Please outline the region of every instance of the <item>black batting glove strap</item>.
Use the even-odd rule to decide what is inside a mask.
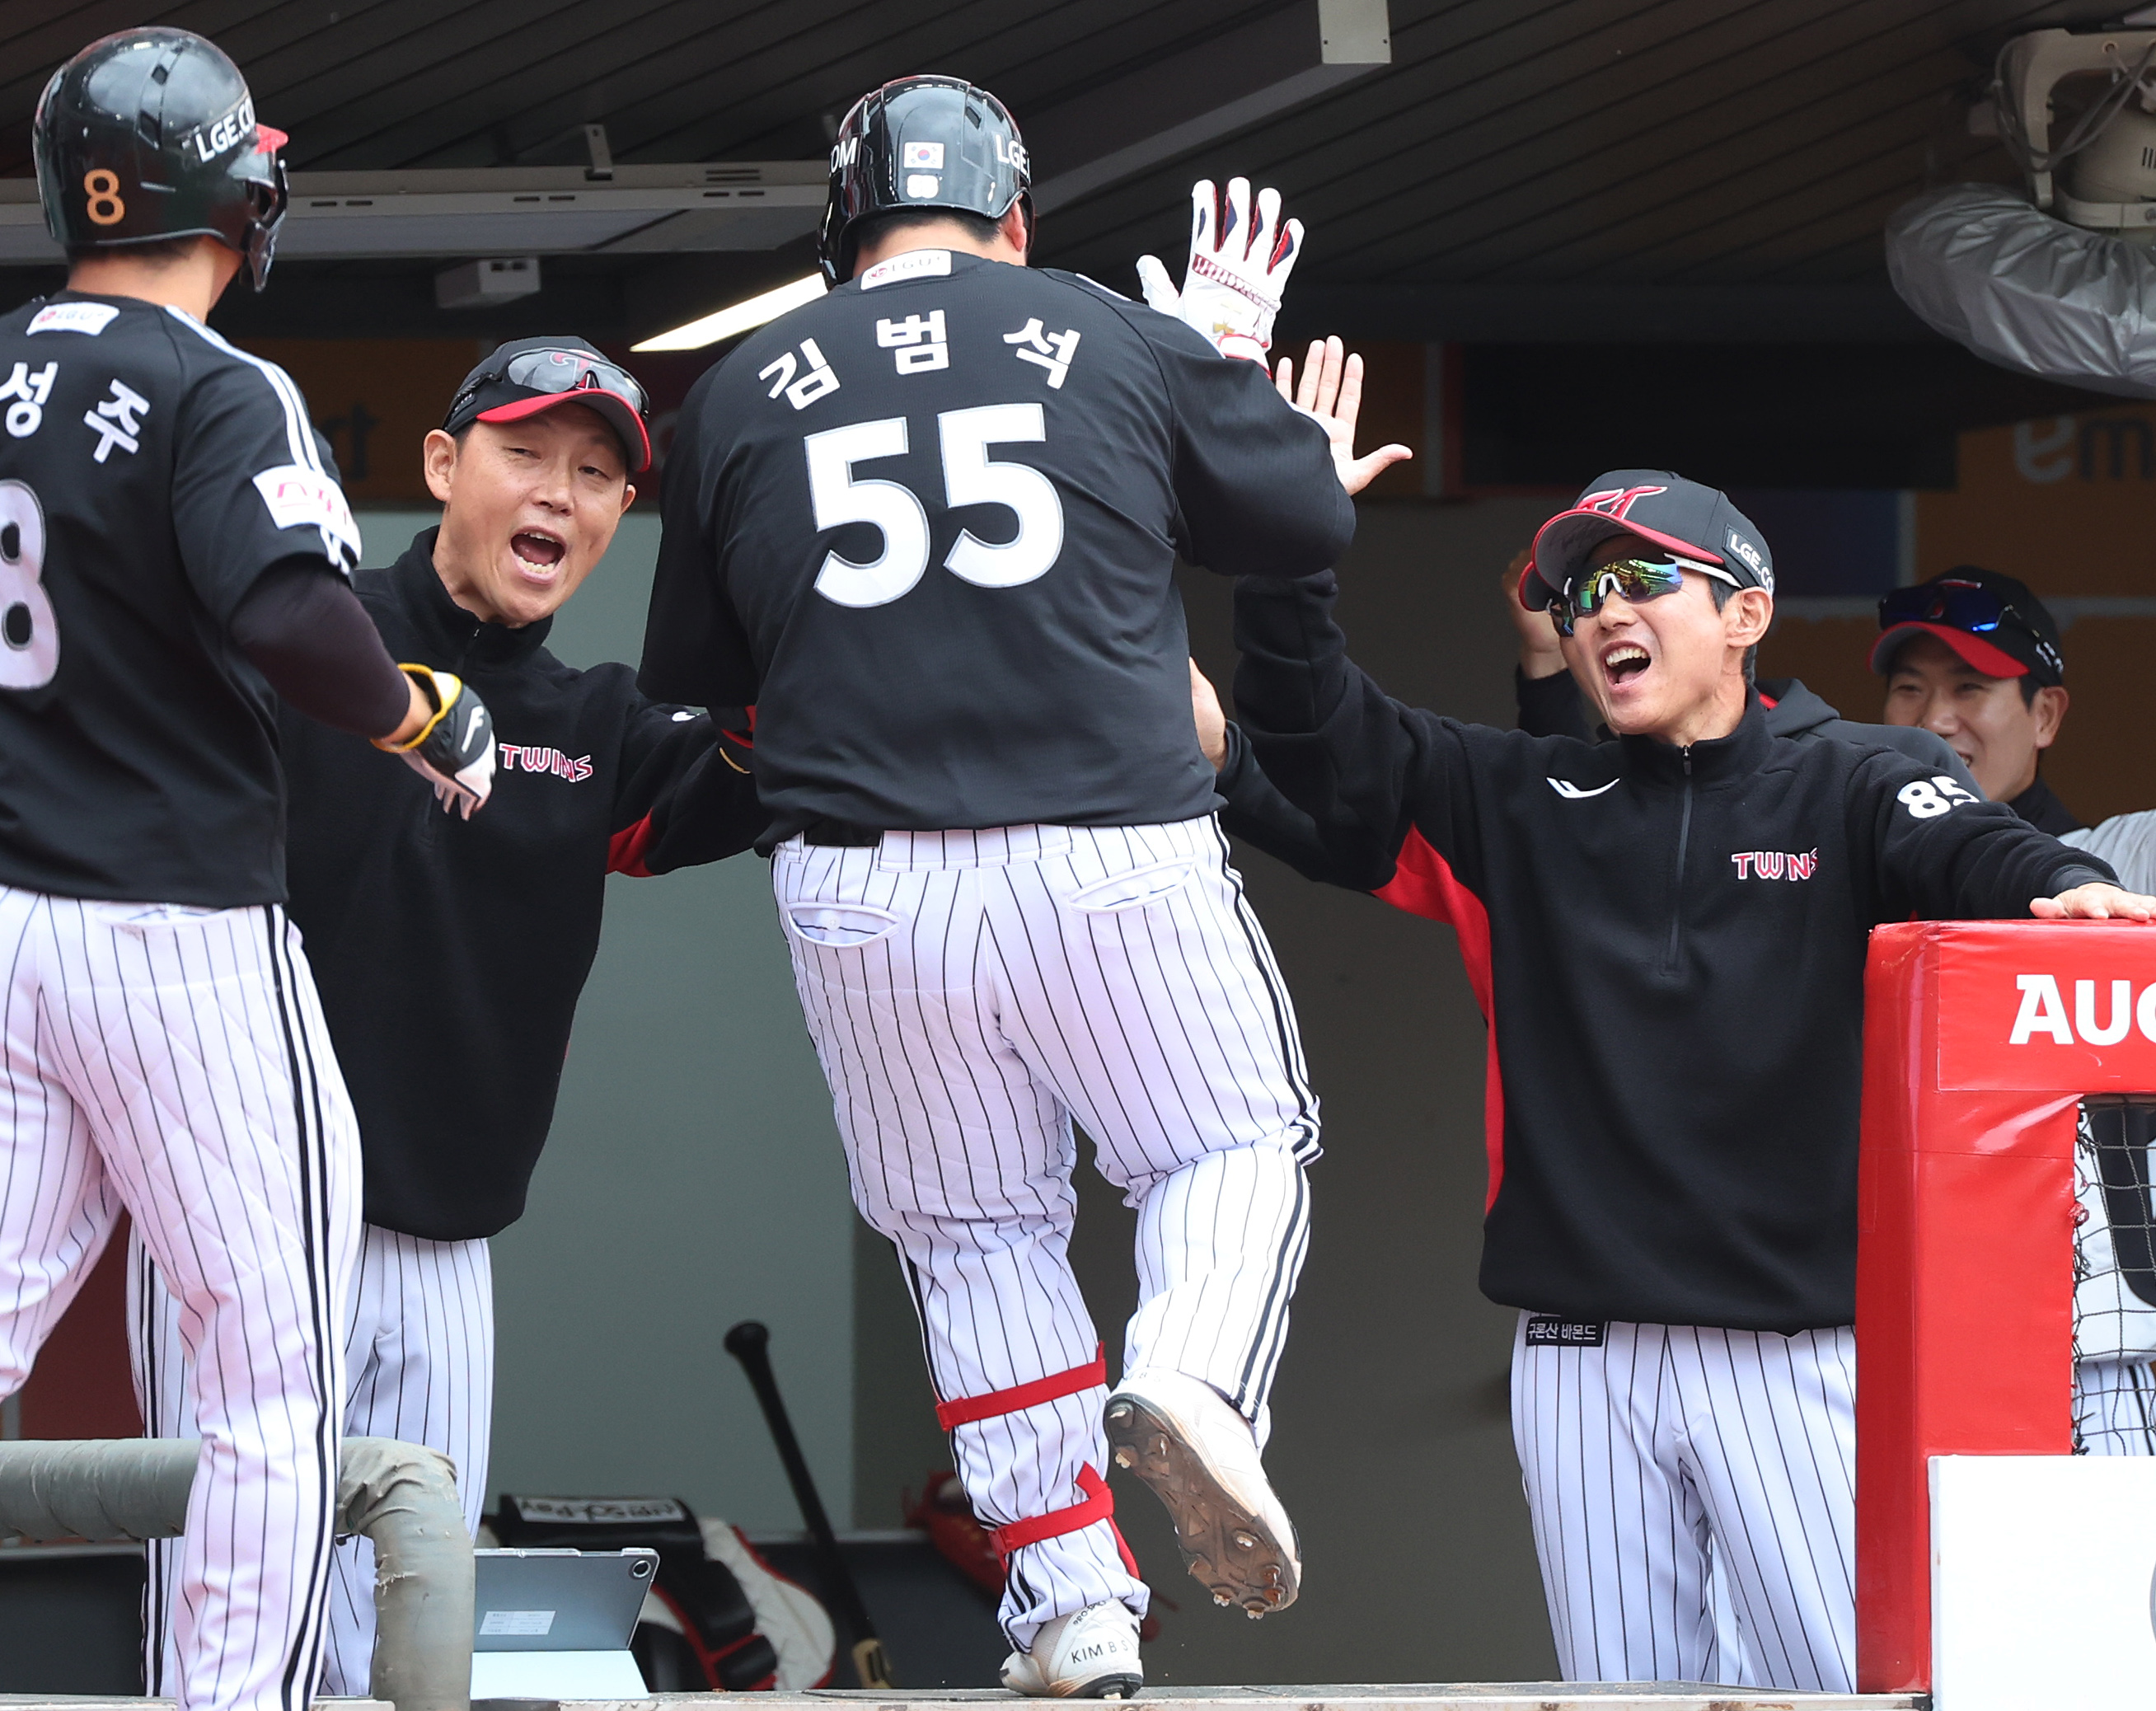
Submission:
[[[456,809],[466,820],[489,799],[495,763],[492,718],[484,703],[459,676],[418,664],[400,663],[399,669],[417,681],[434,713],[414,736],[400,742],[375,738],[375,746],[398,755],[429,780],[445,810]]]

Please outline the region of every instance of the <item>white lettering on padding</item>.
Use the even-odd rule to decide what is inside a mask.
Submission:
[[[357,563],[362,549],[359,529],[339,486],[323,473],[294,464],[264,470],[252,478],[277,528],[313,526],[321,532],[326,551],[333,560],[347,566]]]
[[[2134,1009],[2133,984],[2130,979],[2116,979],[2112,982],[2111,1015],[2108,1025],[2099,1029],[2096,1021],[2097,981],[2083,979],[2076,982],[2075,1025],[2079,1036],[2086,1044],[2112,1045],[2123,1038],[2133,1024]]]
[[[2035,1032],[2047,1032],[2056,1043],[2071,1046],[2075,1042],[2056,979],[2049,974],[2024,974],[2016,978],[2023,998],[2010,1036],[2010,1045],[2028,1044]]]

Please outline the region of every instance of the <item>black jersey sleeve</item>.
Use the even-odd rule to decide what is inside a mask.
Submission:
[[[1116,300],[1125,318],[1146,342],[1165,382],[1174,413],[1176,439],[1173,484],[1182,516],[1178,548],[1192,563],[1228,574],[1298,576],[1332,566],[1352,541],[1356,522],[1353,502],[1339,484],[1325,431],[1282,399],[1260,363],[1221,357],[1206,339],[1173,316]]]
[[[283,699],[300,712],[336,729],[372,738],[395,732],[411,706],[409,681],[392,660],[372,620],[346,581],[317,558],[302,556],[282,560],[265,571],[235,607],[228,624],[234,641]]]
[[[2117,883],[2109,865],[2021,820],[2005,804],[1978,799],[1946,773],[1930,773],[1897,752],[1881,748],[1866,755],[1852,778],[1848,798],[1853,831],[1873,849],[1881,882],[1873,910],[1877,919],[2025,919],[2030,901],[2092,881]]]
[[[1232,721],[1225,732],[1227,754],[1216,778],[1223,804],[1219,823],[1231,835],[1296,868],[1306,877],[1322,881],[1331,878],[1331,857],[1312,817],[1289,800],[1258,764],[1249,740]]]
[[[613,810],[613,840],[609,870],[643,876],[723,859],[752,846],[770,820],[759,801],[752,768],[752,750],[716,726],[711,717],[636,696],[629,711]]]
[[[698,380],[684,401],[662,478],[662,533],[638,680],[643,692],[656,699],[711,708],[747,708],[757,701],[757,674],[747,634],[723,586],[720,546],[725,527],[716,460],[724,455],[709,423],[713,388],[723,363]]]
[[[1295,826],[1280,852],[1308,876],[1353,889],[1379,891],[1393,880],[1403,846],[1416,833],[1472,886],[1481,816],[1468,761],[1471,744],[1508,736],[1409,707],[1390,697],[1348,657],[1345,637],[1332,616],[1337,583],[1329,571],[1302,579],[1242,578],[1235,593],[1235,640],[1242,655],[1235,678],[1235,701],[1241,731],[1271,785],[1309,821],[1310,833],[1272,813],[1274,825]]]
[[[314,557],[346,574],[357,563],[360,538],[333,467],[323,456],[296,385],[276,366],[254,358],[211,362],[182,394],[176,433],[172,521],[185,573],[199,599],[220,623],[228,624],[243,598],[270,566],[295,557]]]

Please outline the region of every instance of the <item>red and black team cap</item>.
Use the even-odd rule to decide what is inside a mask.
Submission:
[[[629,472],[640,474],[651,465],[651,449],[648,429],[649,401],[641,384],[585,341],[572,337],[534,337],[503,343],[465,378],[442,424],[453,435],[476,420],[502,422],[520,419],[562,404],[579,404],[593,409],[608,421],[622,441]]]
[[[1574,578],[1585,569],[1595,546],[1614,535],[1632,533],[1673,553],[1722,569],[1740,587],[1759,587],[1772,594],[1774,586],[1772,559],[1762,534],[1723,493],[1666,470],[1617,470],[1598,476],[1569,507],[1546,522],[1533,541],[1533,560],[1522,578],[1517,597],[1529,609],[1545,609],[1561,597]]]
[[[1879,601],[1881,634],[1870,655],[1874,671],[1889,673],[1903,644],[1918,633],[1935,635],[1974,670],[1994,678],[2029,676],[2042,686],[2061,686],[2064,667],[2056,623],[2041,601],[2020,580],[1976,566],[1963,565],[1923,583],[1893,590]]]

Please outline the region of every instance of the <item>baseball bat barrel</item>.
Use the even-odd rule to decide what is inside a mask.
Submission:
[[[886,1654],[843,1557],[816,1486],[795,1435],[768,1358],[769,1331],[762,1323],[752,1320],[735,1324],[726,1335],[723,1347],[742,1366],[755,1393],[812,1542],[827,1590],[840,1617],[855,1636],[850,1654],[860,1686],[865,1688],[895,1687]]]

